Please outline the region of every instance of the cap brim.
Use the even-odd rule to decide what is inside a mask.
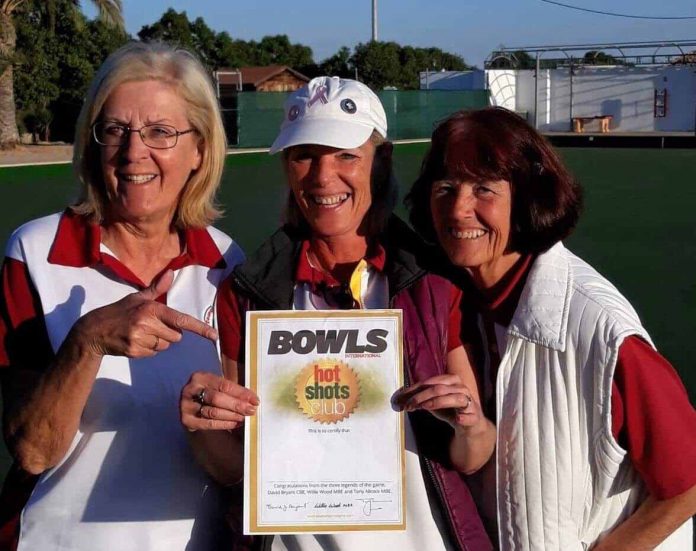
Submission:
[[[324,145],[341,149],[349,149],[359,147],[367,141],[375,128],[367,125],[342,121],[316,119],[311,121],[304,120],[297,124],[289,124],[283,128],[270,148],[270,154],[274,154],[289,147],[306,144]]]

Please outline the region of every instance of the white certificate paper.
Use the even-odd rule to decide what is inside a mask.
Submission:
[[[402,318],[400,310],[344,310],[340,311],[280,311],[247,313],[246,357],[246,382],[261,398],[257,414],[245,420],[244,533],[251,534],[296,533],[331,533],[362,530],[405,530],[404,447],[403,414],[392,409],[390,397],[402,384]]]

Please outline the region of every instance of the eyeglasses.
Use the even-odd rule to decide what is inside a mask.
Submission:
[[[138,129],[132,128],[126,125],[114,122],[96,122],[92,128],[94,140],[100,145],[105,146],[123,146],[129,139],[131,133],[135,132],[139,134],[144,144],[149,147],[155,149],[168,149],[176,146],[180,135],[188,134],[195,131],[194,128],[181,131],[172,126],[164,124],[153,124],[145,125]]]

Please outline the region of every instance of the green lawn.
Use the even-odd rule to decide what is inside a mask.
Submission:
[[[568,241],[570,247],[611,279],[636,307],[657,344],[678,367],[689,384],[692,396],[696,396],[696,373],[690,368],[690,359],[696,357],[696,340],[691,338],[696,312],[696,185],[696,151],[684,150],[562,149],[561,154],[586,191],[586,207],[578,229]],[[217,226],[229,233],[248,251],[253,250],[279,223],[286,192],[278,159],[264,154],[230,155],[219,199],[227,213]],[[76,194],[70,164],[0,169],[0,241],[5,242],[12,229],[29,219],[61,209]],[[417,173],[426,143],[396,146],[395,166],[404,194]]]
[[[634,305],[659,348],[676,366],[689,389],[692,400],[696,399],[696,373],[692,362],[696,355],[696,341],[693,337],[696,312],[696,190],[696,150],[563,149],[560,153],[585,189],[586,208],[577,231],[567,242],[568,246],[613,281]],[[229,233],[248,251],[253,250],[278,224],[286,192],[278,159],[265,154],[229,155],[220,200],[227,213],[217,226]],[[13,228],[29,219],[61,209],[76,194],[70,165],[54,165],[0,169],[0,240],[5,242]],[[405,193],[417,173],[426,144],[398,145],[394,151],[397,175]]]
[[[565,149],[560,152],[586,191],[586,208],[577,231],[567,242],[570,247],[611,279],[636,307],[658,345],[674,362],[688,381],[692,396],[696,396],[696,373],[691,372],[689,359],[696,357],[696,341],[690,338],[696,312],[696,225],[693,220],[696,206],[696,151],[680,150]],[[248,251],[253,250],[279,223],[286,192],[278,159],[264,154],[230,155],[219,199],[227,213],[217,226],[229,233]],[[0,241],[5,242],[12,229],[29,219],[61,209],[76,194],[70,165],[43,166],[0,169]],[[417,173],[426,143],[396,146],[395,166],[404,194]]]

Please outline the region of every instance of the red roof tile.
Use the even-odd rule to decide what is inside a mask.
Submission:
[[[242,67],[238,69],[228,69],[224,68],[218,69],[219,75],[219,82],[222,84],[234,84],[238,83],[238,76],[230,74],[225,74],[225,71],[241,71],[243,85],[252,85],[256,87],[273,77],[287,70],[300,80],[307,82],[311,79],[287,66],[281,65],[270,65],[272,66],[250,67]]]

